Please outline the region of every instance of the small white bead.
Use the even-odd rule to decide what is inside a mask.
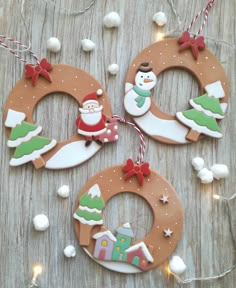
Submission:
[[[63,198],[67,198],[68,197],[70,193],[70,189],[68,185],[64,185],[60,187],[57,192],[59,196]]]
[[[46,231],[48,229],[49,225],[49,220],[47,216],[43,214],[40,214],[36,215],[33,219],[33,224],[36,231]]]
[[[118,13],[116,12],[111,12],[106,15],[105,15],[103,19],[103,23],[105,27],[110,28],[119,27],[121,22],[121,19]]]
[[[74,246],[72,245],[67,245],[69,246],[65,247],[64,252],[65,257],[70,258],[75,257],[76,255],[76,251]]]
[[[81,44],[83,51],[88,52],[94,50],[96,45],[95,44],[92,40],[88,39],[83,39],[82,41],[81,39]]]
[[[167,17],[166,17],[165,13],[160,11],[160,12],[155,13],[153,16],[153,20],[158,26],[162,26],[166,25],[167,21]]]
[[[173,256],[169,262],[169,268],[172,273],[178,275],[183,274],[181,273],[185,272],[186,268],[187,268],[184,262],[181,257],[177,256]]]
[[[103,94],[103,90],[102,89],[98,89],[96,92],[97,95],[100,96]]]
[[[200,171],[204,166],[204,162],[203,158],[199,157],[196,157],[192,159],[192,165],[196,171]]]
[[[229,171],[228,167],[224,164],[215,164],[209,169],[212,171],[214,178],[218,180],[224,178],[228,177],[229,175]]]
[[[118,64],[114,64],[116,63],[112,64],[108,66],[108,70],[110,74],[115,75],[118,73],[119,69],[119,68]]]
[[[50,37],[47,41],[47,49],[50,51],[55,53],[60,51],[61,49],[61,44],[58,38],[54,37]]]
[[[214,178],[213,175],[212,171],[211,171],[206,168],[204,168],[200,170],[197,175],[199,179],[200,178],[201,179],[201,183],[205,184],[212,183]]]

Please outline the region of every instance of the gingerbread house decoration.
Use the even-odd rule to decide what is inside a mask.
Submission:
[[[112,233],[108,230],[100,232],[99,232],[93,235],[93,237],[96,241],[95,247],[93,255],[94,257],[99,259],[102,260],[111,260],[113,251],[114,243],[118,241],[117,240]]]
[[[154,260],[147,247],[145,243],[143,242],[141,242],[131,246],[127,249],[126,248],[127,257],[126,262],[136,266],[142,270],[146,270],[147,266],[149,262],[153,263],[154,261]]]

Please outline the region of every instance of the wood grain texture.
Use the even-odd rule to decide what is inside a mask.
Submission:
[[[32,265],[38,261],[43,263],[44,270],[39,282],[42,288],[100,287],[127,288],[145,287],[160,288],[171,288],[179,286],[172,279],[168,280],[165,270],[165,265],[141,275],[122,275],[108,271],[89,259],[79,246],[74,233],[72,215],[74,202],[80,190],[89,178],[101,170],[114,165],[125,162],[128,157],[135,157],[138,146],[138,135],[129,127],[120,125],[120,139],[117,144],[108,145],[87,162],[79,167],[63,171],[35,170],[31,164],[16,168],[9,168],[10,152],[6,145],[7,139],[0,116],[1,152],[0,183],[0,257],[1,261],[0,278],[0,288],[26,287],[31,277]],[[219,58],[227,73],[231,88],[230,107],[227,115],[220,125],[225,136],[222,140],[204,139],[198,143],[186,146],[170,146],[156,142],[147,138],[148,145],[146,159],[150,161],[151,167],[172,183],[178,193],[184,208],[185,223],[183,233],[175,254],[181,255],[188,267],[185,277],[212,275],[222,271],[232,265],[235,255],[235,249],[230,234],[226,207],[223,203],[213,200],[212,195],[217,194],[228,196],[235,192],[236,140],[236,115],[233,110],[236,105],[235,88],[235,51],[228,46],[216,44],[210,40],[206,40],[208,48]],[[25,21],[28,28],[33,50],[42,59],[45,55],[51,63],[63,63],[76,66],[90,73],[106,88],[114,113],[124,116],[123,100],[125,75],[129,65],[138,52],[156,40],[157,27],[151,22],[153,13],[161,10],[165,11],[169,19],[167,29],[176,28],[176,20],[167,2],[163,0],[151,1],[140,0],[98,1],[86,14],[78,16],[70,16],[44,1],[25,0],[24,11]],[[74,123],[78,113],[76,102],[70,97],[55,94],[39,102],[34,114],[35,120],[43,126],[45,134],[61,140],[73,135],[76,130]],[[198,96],[199,90],[197,82],[187,72],[171,70],[160,74],[155,92],[155,100],[163,111],[172,113],[187,108],[188,99]],[[145,236],[151,228],[152,217],[147,204],[135,196],[123,194],[114,198],[108,205],[106,212],[108,227],[113,229],[126,220],[136,224],[135,233],[139,239]],[[235,24],[236,4],[234,0],[217,1],[209,17],[209,22],[202,35],[235,43],[236,28]],[[21,0],[0,0],[0,26],[1,33],[27,42],[27,35],[20,13]],[[2,112],[8,95],[17,81],[22,77],[24,65],[4,50],[0,49],[0,103]],[[231,177],[224,181],[216,181],[211,185],[201,185],[190,165],[191,158],[198,155],[204,157],[207,166],[217,163],[225,163],[230,167]],[[206,4],[205,0],[191,1],[183,0],[174,1],[184,23],[189,23],[192,17]],[[194,283],[186,287],[201,288],[235,288],[236,276],[235,271],[220,280],[203,283]],[[109,30],[102,27],[103,16],[110,11],[116,11],[122,16],[122,26],[116,30]],[[43,233],[36,233],[32,226],[32,217],[40,212],[48,215],[51,223],[49,231]],[[57,36],[62,42],[62,51],[56,55],[46,52],[46,40],[52,36]],[[97,44],[97,49],[90,54],[84,53],[80,48],[80,40],[89,37]],[[61,0],[56,3],[69,9],[79,9],[89,1]],[[75,244],[78,256],[74,259],[64,259],[63,250],[67,244]],[[58,197],[56,191],[63,184],[69,184],[71,189],[70,199],[64,200]],[[107,75],[107,65],[118,62],[121,70],[116,77]],[[235,201],[230,205],[235,225]]]

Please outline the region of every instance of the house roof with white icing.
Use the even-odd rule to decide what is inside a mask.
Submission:
[[[93,185],[89,190],[88,193],[89,196],[90,194],[91,198],[98,197],[98,198],[101,197],[101,192],[98,184]]]
[[[124,224],[116,230],[117,232],[118,233],[122,235],[127,236],[131,238],[134,238],[134,234],[131,228],[129,223],[128,222]]]
[[[124,251],[129,252],[134,251],[139,249],[140,248],[141,248],[145,256],[149,262],[153,263],[154,261],[154,260],[147,247],[145,243],[143,242],[139,242],[141,243],[137,243],[136,245],[131,246],[127,249]]]
[[[114,242],[117,242],[117,240],[113,234],[108,230],[100,232],[99,232],[93,235],[93,238],[97,240],[98,239],[104,236],[110,237],[108,238]]]

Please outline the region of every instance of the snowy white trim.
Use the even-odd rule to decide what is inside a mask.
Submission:
[[[221,114],[211,112],[210,110],[206,110],[200,105],[195,103],[193,99],[190,99],[189,104],[190,102],[190,105],[198,111],[202,112],[207,116],[212,117],[218,119],[223,119],[224,117],[224,115],[219,115]]]
[[[101,197],[101,192],[98,184],[95,184],[89,189],[88,194],[89,195],[92,197],[90,198],[99,197],[97,198]]]
[[[79,128],[77,132],[79,132],[77,133],[85,136],[95,136],[99,135],[103,133],[108,129],[106,127],[101,130],[92,132],[93,131],[88,132],[90,131],[85,131],[80,129]]]
[[[24,164],[28,162],[33,161],[39,158],[41,155],[42,154],[52,149],[57,143],[58,142],[54,139],[52,139],[52,141],[47,145],[42,148],[43,149],[37,150],[28,155],[24,155],[23,157],[19,158],[12,158],[10,161],[10,166],[18,166]]]
[[[75,212],[73,215],[74,218],[83,224],[86,224],[91,226],[98,225],[102,225],[103,223],[103,219],[99,220],[100,221],[91,220],[87,220],[82,217],[78,216]]]
[[[175,120],[168,120],[160,118],[153,114],[149,111],[144,115],[140,117],[135,117],[133,118],[136,124],[146,133],[151,136],[160,136],[174,141],[178,143],[189,143],[191,142],[186,139],[186,135],[188,134],[188,128],[181,124],[179,121]]]
[[[220,103],[221,107],[222,110],[224,114],[226,113],[228,105],[227,103]]]
[[[39,126],[33,131],[31,131],[24,137],[19,138],[15,140],[8,140],[7,145],[9,147],[16,147],[23,143],[23,142],[27,142],[32,138],[37,135],[42,131],[42,127],[40,126]]]
[[[86,206],[83,206],[79,205],[79,209],[83,211],[86,211],[90,213],[94,213],[94,212],[98,214],[101,214],[102,212],[102,211],[95,208],[91,209]]]
[[[73,167],[78,165],[84,162],[90,158],[102,148],[103,147],[99,145],[94,141],[92,142],[89,147],[85,147],[85,140],[81,140],[73,142],[72,142],[65,145],[54,154],[46,163],[45,167],[49,169],[61,169]]]
[[[148,261],[152,263],[154,262],[154,260],[149,251],[145,243],[143,242],[139,242],[141,243],[138,243],[135,245],[130,246],[129,248],[124,251],[127,252],[127,253],[132,251],[139,250],[137,249],[141,248]]]
[[[7,118],[6,116],[5,125],[6,127],[13,128],[22,123],[26,117],[26,115],[25,113],[16,111],[12,109],[8,109]]]
[[[180,121],[184,123],[188,126],[192,128],[193,130],[203,134],[208,135],[215,138],[221,138],[223,136],[222,133],[216,131],[212,131],[208,129],[208,128],[204,126],[200,126],[196,124],[193,120],[188,119],[183,116],[182,112],[178,112],[177,111],[176,116]]]
[[[223,98],[225,95],[225,93],[220,80],[217,81],[212,83],[205,86],[205,89],[209,97],[213,97],[219,99],[219,98]]]
[[[100,260],[93,257],[87,249],[83,247],[84,251],[88,254],[88,256],[92,259],[97,263],[106,268],[110,270],[122,273],[129,274],[139,273],[143,272],[143,271],[135,266],[132,265],[125,262],[111,261]]]
[[[117,242],[117,240],[113,234],[108,230],[101,232],[99,232],[93,235],[93,239],[97,239],[96,240],[100,238],[105,235],[106,236],[111,240],[114,242]]]
[[[130,229],[131,227],[129,222],[126,223],[122,225],[124,228],[126,228]]]

